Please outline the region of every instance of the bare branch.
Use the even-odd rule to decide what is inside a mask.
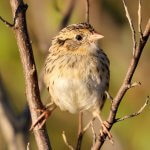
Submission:
[[[83,136],[83,112],[80,112],[79,115],[79,123],[78,127],[79,125],[78,130],[78,135],[77,139],[76,150],[80,150],[81,148]]]
[[[142,22],[141,11],[141,0],[139,0],[138,13],[138,30],[142,39],[143,36],[141,24]]]
[[[60,24],[60,30],[65,27],[66,27],[70,19],[75,6],[76,0],[72,0],[65,15],[64,16]]]
[[[121,118],[115,119],[115,122],[119,122],[124,120],[127,119],[140,115],[148,104],[149,102],[149,96],[148,96],[145,103],[144,104],[139,110],[138,112],[133,113],[129,115],[127,115]]]
[[[38,85],[37,74],[35,63],[33,55],[32,48],[29,37],[26,24],[26,18],[25,16],[27,7],[28,6],[23,3],[23,0],[10,0],[10,2],[14,18],[16,18],[15,17],[17,13],[16,24],[15,22],[15,27],[17,27],[15,31],[17,42],[19,49],[21,59],[23,67],[25,80],[26,88],[26,93],[27,99],[29,106],[33,123],[38,119],[39,113],[35,111],[36,110],[32,108],[43,108],[42,102],[41,102],[39,89]],[[42,130],[35,129],[34,132],[37,145],[39,150],[47,150],[51,149],[51,147],[47,133],[45,127],[43,127]]]
[[[89,23],[89,6],[90,8],[89,0],[86,0],[86,22]]]
[[[136,42],[136,33],[131,19],[127,6],[125,0],[122,0],[126,14],[126,16],[128,20],[132,34],[133,46],[133,56],[134,56],[137,45]]]
[[[70,150],[74,150],[74,149],[68,142],[64,131],[63,131],[62,135],[64,142],[66,145]]]
[[[61,12],[61,10],[58,5],[58,0],[54,0],[53,3],[54,1],[54,7],[56,11]]]
[[[133,88],[137,86],[140,86],[142,84],[139,82],[133,82],[135,83],[131,83],[127,85],[128,89]]]
[[[128,85],[131,85],[131,81],[134,73],[138,64],[142,53],[145,45],[146,45],[148,39],[150,34],[150,19],[149,19],[147,24],[145,28],[145,30],[143,34],[143,38],[140,38],[139,44],[137,48],[136,47],[136,52],[135,54],[132,58],[126,75],[122,84],[118,92],[113,101],[107,121],[109,123],[108,130],[110,130],[115,122],[115,118],[119,107],[120,103],[122,100],[125,94],[129,88],[128,89]],[[98,137],[95,144],[92,148],[92,150],[99,150],[102,146],[107,136],[107,134],[103,135],[105,136],[98,135],[100,136]]]
[[[15,13],[14,11],[15,15],[14,13],[13,23],[12,24],[7,21],[0,16],[0,20],[7,26],[13,29],[17,28],[15,27],[17,18],[19,13],[20,13],[21,9],[22,9],[22,5],[19,5],[16,9]],[[27,4],[26,6],[25,4],[23,9],[27,10],[25,9],[27,9]]]
[[[7,21],[0,16],[0,20],[8,27],[12,28],[14,25],[15,24],[12,24]]]

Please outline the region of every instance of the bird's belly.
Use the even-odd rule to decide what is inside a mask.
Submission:
[[[78,112],[82,110],[86,110],[97,105],[98,105],[100,97],[99,96],[100,94],[98,90],[94,89],[90,89],[87,84],[83,81],[78,79],[72,79],[60,77],[56,79],[58,80],[53,80],[53,85],[51,85],[50,92],[50,93],[55,104],[59,106],[61,110],[65,110],[71,112],[69,113],[74,113]]]

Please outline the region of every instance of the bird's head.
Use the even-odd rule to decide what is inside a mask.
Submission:
[[[60,31],[59,33],[54,39],[52,43],[52,45],[57,45],[61,48],[67,51],[79,51],[83,52],[89,49],[90,49],[95,46],[96,41],[102,38],[103,38],[103,36],[97,33],[91,25],[87,23],[80,23],[78,24],[73,24],[68,26]]]

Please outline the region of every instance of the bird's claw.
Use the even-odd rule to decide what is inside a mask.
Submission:
[[[113,142],[112,135],[108,129],[109,127],[109,123],[107,121],[103,121],[101,125],[102,126],[102,130],[100,130],[100,133],[103,138],[104,135],[108,135],[108,137],[112,144],[113,144]]]
[[[37,109],[35,110],[41,113],[42,113],[38,118],[35,123],[31,126],[30,131],[31,131],[40,123],[39,127],[37,128],[40,129],[44,126],[44,125],[46,121],[51,114],[52,111],[51,111],[46,108],[42,108],[44,109]]]
[[[30,131],[31,131],[40,123],[39,127],[37,128],[40,129],[44,126],[44,125],[46,122],[46,121],[53,111],[54,109],[55,111],[56,105],[52,102],[46,105],[46,106],[41,109],[35,109],[36,112],[40,112],[41,114],[37,119],[35,123],[31,126]]]

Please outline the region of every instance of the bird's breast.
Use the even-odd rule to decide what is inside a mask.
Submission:
[[[65,55],[64,57],[66,58],[61,58],[54,63],[50,63],[51,65],[52,66],[47,66],[47,70],[45,74],[45,82],[47,86],[48,88],[49,86],[49,92],[51,96],[53,101],[59,106],[61,110],[66,110],[72,113],[75,113],[79,111],[88,109],[95,106],[95,105],[99,106],[101,102],[102,96],[105,90],[105,85],[104,81],[101,77],[103,74],[100,69],[100,65],[96,60],[86,57],[81,56],[75,57],[70,57],[69,55],[67,59]]]

